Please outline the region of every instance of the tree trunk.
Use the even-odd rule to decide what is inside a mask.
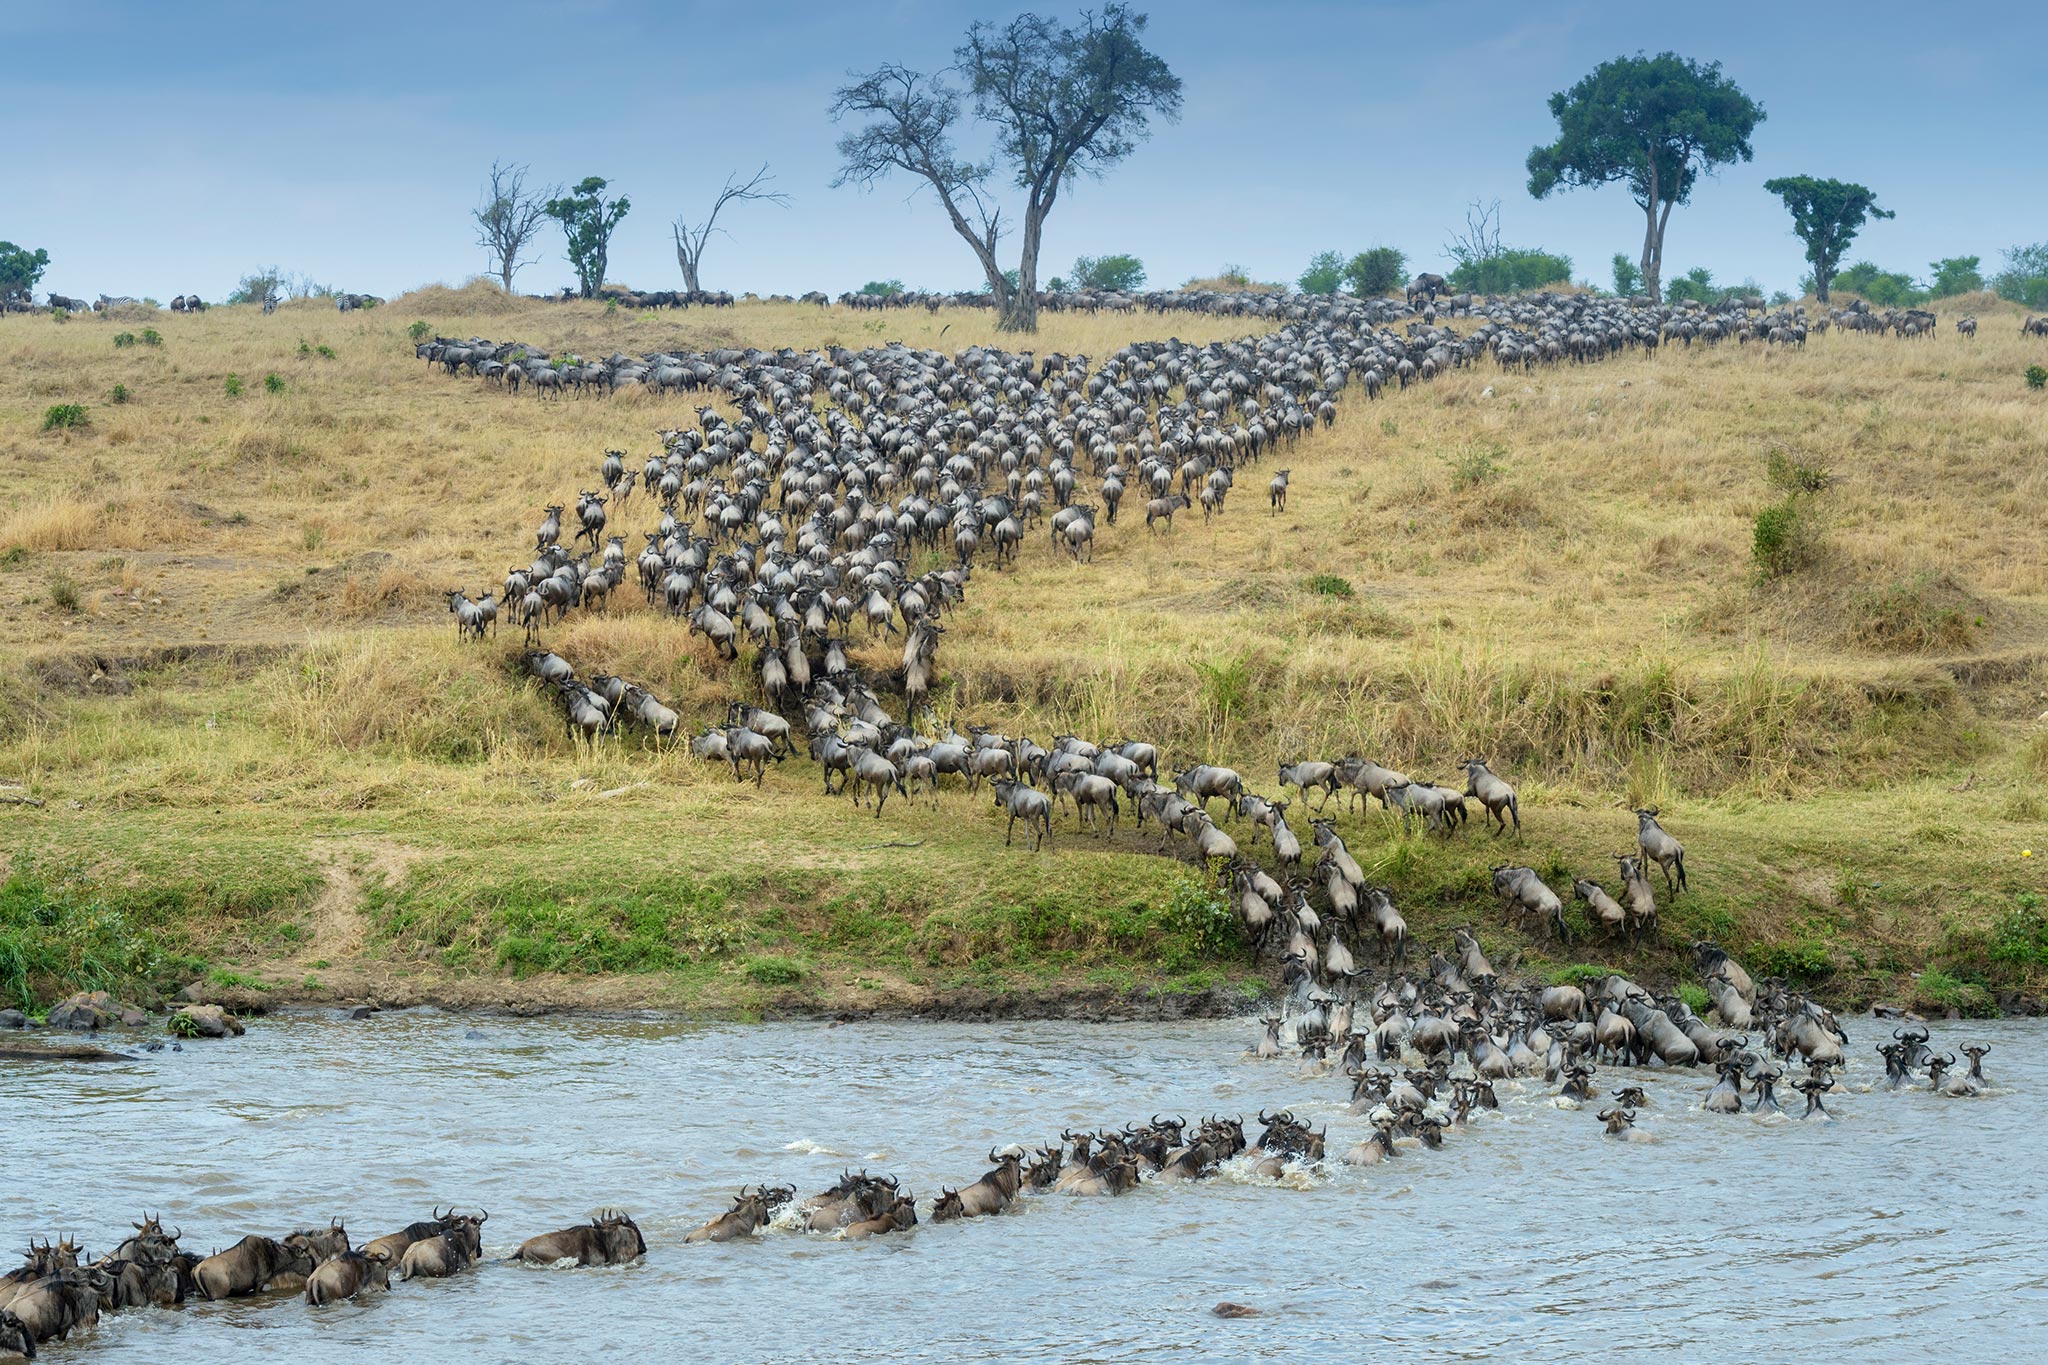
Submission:
[[[1018,285],[998,320],[998,331],[1034,333],[1037,327],[1037,297],[1036,280],[1043,223],[1048,206],[1029,205],[1026,210],[1021,248]]]
[[[1815,272],[1816,298],[1819,305],[1826,305],[1829,300],[1829,289],[1831,281],[1832,272],[1821,266],[1816,265]]]
[[[512,293],[513,270],[509,256],[501,265],[499,274],[505,291],[508,296]]]

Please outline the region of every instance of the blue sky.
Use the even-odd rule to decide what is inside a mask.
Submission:
[[[280,5],[9,0],[0,6],[0,123],[9,152],[0,237],[51,251],[46,287],[73,294],[223,295],[248,269],[274,263],[339,287],[388,294],[484,269],[467,216],[493,157],[522,161],[551,183],[602,174],[634,201],[613,245],[611,277],[648,289],[679,284],[667,223],[702,210],[728,172],[770,162],[793,207],[740,206],[706,257],[706,287],[795,293],[890,277],[937,289],[976,285],[973,257],[907,180],[869,193],[831,189],[836,131],[824,109],[849,68],[892,60],[941,67],[972,17],[1005,18],[1019,6],[888,0],[829,6],[496,0],[480,5]],[[1234,262],[1261,278],[1293,278],[1315,251],[1392,244],[1428,268],[1471,200],[1500,198],[1506,240],[1562,252],[1603,281],[1613,252],[1639,250],[1642,219],[1620,188],[1528,198],[1523,160],[1554,128],[1543,102],[1608,56],[1663,49],[1715,60],[1768,111],[1754,162],[1722,173],[1673,216],[1665,264],[1791,288],[1804,268],[1786,214],[1759,186],[1771,175],[1805,173],[1864,181],[1898,217],[1869,227],[1853,253],[1920,276],[1938,256],[1980,254],[1989,269],[2006,246],[2048,237],[2048,6],[1861,4],[1423,3],[1159,3],[1148,40],[1184,80],[1185,111],[1103,182],[1083,182],[1057,205],[1044,241],[1048,275],[1080,254],[1133,251],[1163,285]],[[518,286],[537,292],[572,280],[552,228]]]

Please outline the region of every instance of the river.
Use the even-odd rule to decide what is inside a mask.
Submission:
[[[1336,1166],[1274,1182],[1228,1177],[1103,1199],[1035,1196],[1014,1214],[859,1242],[772,1230],[743,1245],[683,1246],[680,1238],[748,1182],[823,1189],[848,1165],[897,1174],[921,1197],[978,1177],[991,1146],[1165,1114],[1244,1113],[1285,1105],[1329,1129],[1332,1158],[1365,1132],[1340,1077],[1303,1078],[1294,1062],[1241,1061],[1252,1021],[1136,1025],[910,1023],[695,1025],[666,1020],[465,1017],[418,1010],[351,1022],[307,1015],[257,1019],[246,1038],[87,1067],[0,1064],[0,1247],[69,1231],[96,1256],[147,1207],[201,1252],[342,1215],[358,1243],[451,1203],[488,1208],[487,1254],[616,1204],[639,1218],[650,1254],[632,1267],[556,1271],[501,1264],[316,1311],[291,1295],[116,1314],[44,1355],[54,1361],[622,1360],[1284,1360],[1342,1351],[1347,1359],[1543,1360],[1613,1352],[1615,1359],[1931,1362],[1988,1350],[2019,1360],[2048,1352],[2048,1169],[2041,1141],[2048,1027],[2039,1021],[1934,1025],[1937,1048],[1984,1040],[1995,1093],[1972,1101],[1881,1091],[1833,1097],[1834,1124],[1702,1112],[1703,1074],[1601,1068],[1603,1091],[1630,1077],[1649,1089],[1643,1145],[1609,1142],[1592,1113],[1559,1109],[1540,1079],[1502,1085],[1502,1109],[1427,1151],[1364,1171]],[[1870,1044],[1890,1026],[1850,1020],[1853,1090],[1882,1076]],[[1260,1316],[1222,1321],[1209,1311],[1221,1299],[1256,1306]]]

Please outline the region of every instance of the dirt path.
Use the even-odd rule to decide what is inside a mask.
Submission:
[[[422,852],[408,846],[351,835],[333,846],[314,850],[315,861],[326,883],[309,910],[308,936],[299,952],[287,965],[297,972],[324,961],[328,968],[348,969],[357,965],[370,931],[363,909],[365,890],[372,885],[395,885]]]

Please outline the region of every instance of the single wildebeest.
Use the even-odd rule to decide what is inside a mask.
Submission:
[[[371,1252],[345,1251],[318,1266],[307,1279],[304,1296],[308,1305],[319,1306],[345,1300],[371,1289],[389,1289],[389,1255],[382,1251]]]
[[[996,804],[1008,813],[1005,846],[1010,847],[1015,824],[1020,818],[1027,824],[1027,833],[1032,835],[1031,849],[1036,852],[1050,837],[1051,801],[1046,795],[1010,778],[998,778],[991,782]]]
[[[489,1216],[487,1210],[475,1216],[451,1215],[443,1221],[451,1225],[440,1234],[413,1243],[406,1248],[400,1263],[400,1279],[449,1277],[472,1265],[481,1254],[480,1229]]]
[[[646,1244],[637,1224],[623,1212],[608,1210],[601,1212],[589,1222],[529,1239],[518,1248],[514,1259],[534,1264],[551,1264],[570,1259],[578,1266],[621,1264],[632,1261],[645,1254]]]
[[[744,1186],[734,1200],[733,1207],[687,1234],[683,1240],[687,1243],[724,1242],[750,1236],[769,1221],[777,1209],[794,1197],[794,1187],[771,1188],[763,1186],[750,1193]]]
[[[1518,801],[1514,788],[1490,771],[1485,758],[1466,760],[1463,764],[1469,778],[1465,795],[1481,801],[1489,816],[1497,823],[1496,838],[1507,830],[1507,815],[1512,817],[1516,833],[1520,832]]]
[[[1291,469],[1283,469],[1278,471],[1269,483],[1269,497],[1271,505],[1271,514],[1277,514],[1286,511],[1289,480]]]
[[[1015,1198],[1021,1183],[1021,1156],[1013,1152],[999,1154],[992,1150],[988,1157],[996,1166],[978,1180],[956,1192],[945,1192],[933,1209],[933,1222],[948,1221],[957,1218],[984,1216],[1003,1212]]]
[[[1686,889],[1687,885],[1683,845],[1664,830],[1658,822],[1659,809],[1652,807],[1636,811],[1639,821],[1639,845],[1647,861],[1654,861],[1659,865],[1667,881],[1667,890],[1674,892]],[[1675,887],[1673,881],[1674,868],[1676,872]]]
[[[283,1274],[309,1275],[316,1266],[314,1254],[302,1235],[296,1234],[281,1241],[255,1235],[248,1236],[228,1250],[203,1259],[193,1271],[194,1282],[206,1299],[213,1300],[250,1295],[258,1291]]]

